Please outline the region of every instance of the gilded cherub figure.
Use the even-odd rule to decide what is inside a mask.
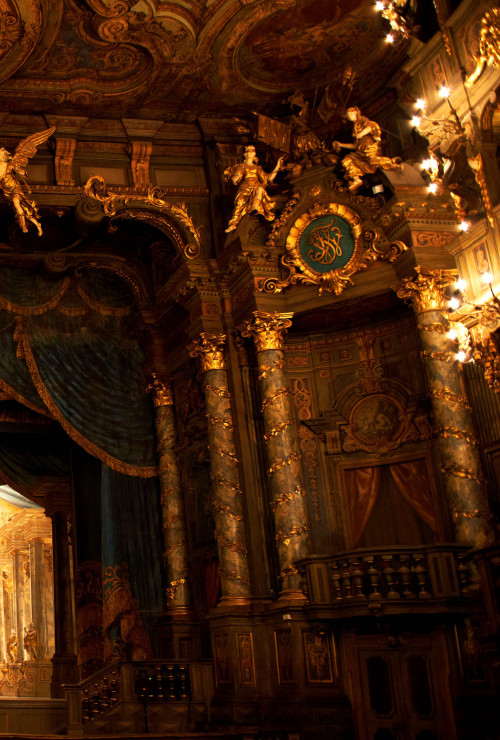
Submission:
[[[38,218],[38,210],[36,202],[28,197],[31,191],[25,178],[29,159],[34,156],[39,145],[45,142],[55,132],[55,126],[43,131],[32,134],[21,141],[12,156],[5,148],[0,148],[0,187],[6,199],[11,202],[16,214],[16,219],[23,232],[28,233],[27,221],[33,223],[37,229],[38,235],[42,236],[42,228]]]
[[[14,663],[16,659],[16,652],[18,645],[18,641],[17,636],[15,630],[12,629],[9,639],[8,638],[6,649],[7,647],[8,663]]]
[[[24,650],[28,653],[31,660],[36,660],[38,656],[39,641],[38,632],[33,622],[30,622],[29,629],[25,628],[24,645]]]
[[[348,187],[351,192],[356,192],[362,184],[362,179],[365,174],[371,174],[380,168],[386,170],[403,168],[400,158],[391,158],[383,156],[381,152],[381,130],[379,125],[375,122],[362,115],[360,109],[356,107],[349,107],[347,111],[347,118],[353,122],[353,131],[354,143],[335,142],[335,146],[353,150],[352,154],[348,154],[342,159],[342,164],[349,182]]]
[[[232,217],[225,231],[230,232],[236,229],[243,216],[248,215],[253,212],[263,215],[269,221],[274,220],[275,201],[266,192],[266,186],[273,181],[283,162],[283,157],[280,157],[273,171],[267,175],[258,162],[254,145],[248,145],[244,151],[244,159],[243,163],[226,168],[224,175],[226,181],[231,180],[234,185],[239,185],[235,200],[235,205]]]

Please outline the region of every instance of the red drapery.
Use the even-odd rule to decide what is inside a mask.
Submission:
[[[367,467],[345,470],[345,477],[348,496],[352,538],[352,545],[356,546],[364,530],[375,505],[380,488],[382,466]],[[432,530],[436,535],[437,531],[437,524],[431,496],[429,480],[425,460],[419,459],[411,461],[392,464],[388,466],[399,492],[418,515]]]

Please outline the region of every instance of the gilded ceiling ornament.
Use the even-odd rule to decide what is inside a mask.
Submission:
[[[147,195],[143,196],[137,194],[125,195],[108,191],[104,178],[98,175],[93,175],[84,186],[84,194],[88,197],[102,203],[105,215],[111,218],[118,213],[118,209],[131,203],[140,203],[144,205],[157,208],[163,213],[170,215],[187,229],[193,236],[197,249],[195,249],[196,256],[199,256],[200,242],[200,230],[196,228],[187,210],[185,203],[172,204],[164,200],[165,191],[159,187],[148,187]],[[188,257],[193,258],[193,245],[187,245],[185,252]]]
[[[12,205],[15,211],[18,223],[24,233],[28,232],[27,220],[33,223],[37,229],[38,235],[42,236],[42,228],[38,218],[38,208],[36,203],[28,197],[31,191],[25,179],[28,162],[35,154],[38,147],[48,139],[55,131],[55,126],[42,131],[32,134],[21,141],[12,156],[5,148],[0,148],[0,187],[5,197]]]
[[[284,341],[286,330],[291,327],[292,321],[293,313],[270,313],[255,311],[253,313],[253,319],[246,321],[242,328],[241,333],[243,337],[250,337],[254,339],[256,346],[257,352],[268,350],[283,350],[285,345]]]
[[[407,248],[402,242],[395,242],[382,249],[378,246],[379,234],[371,229],[363,232],[361,217],[342,203],[329,203],[321,206],[316,205],[296,219],[290,230],[286,239],[286,253],[282,258],[281,263],[289,269],[289,276],[282,281],[274,281],[273,285],[265,284],[258,288],[266,292],[279,292],[288,285],[300,282],[319,285],[320,293],[325,290],[340,294],[352,281],[352,276],[359,271],[366,268],[371,261],[382,259],[392,262]]]
[[[347,109],[347,118],[353,122],[353,143],[334,142],[337,150],[341,148],[351,149],[352,153],[345,156],[342,160],[342,164],[349,182],[348,187],[351,192],[356,192],[362,184],[364,175],[373,173],[378,169],[390,170],[404,168],[399,157],[391,158],[383,156],[381,152],[381,130],[379,125],[375,122],[362,115],[360,109],[355,106]]]
[[[189,347],[190,356],[199,358],[202,366],[202,371],[225,369],[224,345],[226,340],[226,334],[211,334],[202,332],[199,339],[194,340]]]
[[[239,185],[235,200],[233,215],[225,232],[234,231],[243,217],[255,212],[263,216],[268,221],[274,220],[275,201],[268,196],[265,187],[273,181],[282,164],[283,157],[279,158],[274,170],[268,174],[258,164],[255,147],[250,145],[245,148],[243,163],[226,168],[224,175],[226,181],[231,180],[234,185]]]
[[[467,87],[471,87],[480,76],[486,67],[500,67],[500,8],[496,7],[488,10],[482,18],[479,42],[479,53],[476,68],[472,74],[468,77],[465,83]]]
[[[432,270],[419,267],[414,267],[417,274],[414,278],[404,278],[402,282],[402,286],[398,289],[397,294],[399,298],[411,301],[417,313],[432,310],[443,310],[447,309],[449,299],[446,295],[446,289],[456,282],[456,272],[452,270],[442,270],[438,269]]]

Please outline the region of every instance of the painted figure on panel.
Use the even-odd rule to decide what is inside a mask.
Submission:
[[[224,173],[226,181],[231,180],[234,185],[239,185],[235,200],[234,212],[227,228],[226,233],[236,229],[243,216],[248,215],[254,211],[262,215],[269,221],[274,220],[274,213],[275,203],[266,192],[266,186],[273,181],[283,162],[283,157],[279,158],[274,170],[268,174],[258,164],[255,147],[250,145],[245,148],[244,157],[244,162],[226,169]]]
[[[355,106],[347,109],[347,118],[353,122],[353,143],[347,143],[335,142],[335,146],[353,150],[351,154],[347,154],[342,160],[342,164],[349,182],[348,187],[351,192],[356,192],[362,184],[362,179],[365,174],[371,174],[380,168],[386,170],[403,168],[400,158],[390,158],[381,155],[381,130],[379,125],[375,122],[362,115],[360,109]]]
[[[30,622],[29,629],[25,628],[24,647],[29,656],[31,660],[36,660],[38,656],[38,650],[39,644],[38,631],[35,626],[33,622]]]
[[[26,221],[33,223],[37,229],[38,235],[42,236],[42,228],[38,218],[38,207],[34,200],[28,197],[31,191],[25,178],[28,162],[35,154],[38,146],[46,141],[55,132],[55,126],[31,135],[22,140],[12,156],[5,148],[0,148],[0,187],[5,197],[12,205],[15,211],[17,220],[23,232],[27,233],[28,229]]]

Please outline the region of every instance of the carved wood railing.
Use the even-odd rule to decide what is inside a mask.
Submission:
[[[296,564],[302,576],[303,590],[312,605],[318,607],[333,607],[341,611],[353,605],[361,606],[371,604],[370,610],[375,611],[375,604],[393,605],[395,611],[408,611],[410,606],[417,611],[427,608],[436,609],[436,602],[463,599],[467,594],[470,583],[470,570],[465,558],[468,548],[453,544],[441,544],[429,546],[400,546],[364,548],[328,556],[313,556],[300,560]]]
[[[207,703],[210,693],[206,688],[212,683],[212,668],[210,663],[188,663],[160,661],[140,661],[115,663],[103,668],[76,685],[68,685],[64,686],[67,710],[67,726],[68,734],[81,734],[91,721],[103,718],[115,707],[126,704],[131,705],[146,702],[150,706],[165,702],[171,702],[178,704],[192,702],[202,705]]]

